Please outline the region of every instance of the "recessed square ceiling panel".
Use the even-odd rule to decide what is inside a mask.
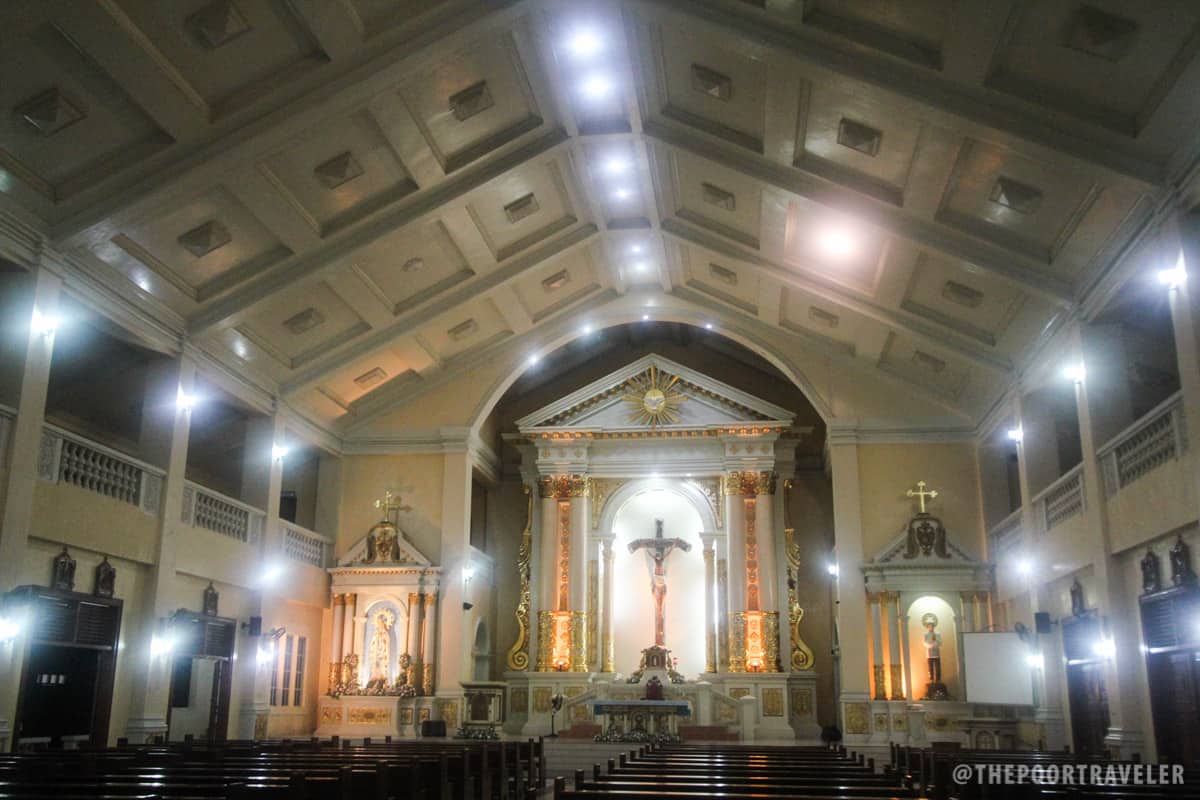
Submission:
[[[963,144],[938,216],[945,223],[1006,246],[1018,248],[1047,263],[1052,262],[1096,198],[1099,188],[1089,176],[1029,159],[1014,152],[985,142],[968,139]]]
[[[681,25],[666,25],[653,28],[654,61],[659,72],[659,80],[646,85],[661,85],[663,94],[659,101],[663,115],[758,153],[762,153],[766,110],[767,67],[763,61],[722,47],[720,43]]]
[[[349,268],[359,276],[394,313],[398,314],[467,280],[475,274],[440,219],[429,222],[411,225],[385,235],[357,251]]]
[[[942,47],[957,5],[953,0],[810,0],[803,3],[805,24],[865,47],[930,68],[941,69]]]
[[[140,162],[172,144],[172,139],[137,105],[121,86],[60,29],[47,22],[23,32],[10,31],[0,52],[0,103],[6,112],[0,115],[0,166],[51,202],[61,202],[88,187]]]
[[[921,251],[919,255],[901,305],[905,310],[936,322],[990,346],[996,346],[1025,303],[1025,295],[1009,284],[978,271],[969,271],[949,260]]]
[[[734,260],[698,247],[681,246],[679,250],[680,266],[685,283],[693,289],[749,314],[758,314],[759,280],[756,270],[746,268]]]
[[[845,285],[865,293],[874,294],[889,252],[889,239],[883,232],[809,201],[796,198],[789,201],[784,243],[784,263],[815,275],[822,279]]]
[[[482,298],[463,305],[440,316],[419,330],[418,337],[439,359],[451,359],[483,348],[511,334],[508,324],[490,299]]]
[[[581,248],[523,276],[514,283],[514,289],[520,302],[536,323],[579,301],[599,288],[598,273],[589,249]]]
[[[528,65],[518,52],[513,31],[475,42],[430,69],[415,74],[401,87],[400,94],[443,169],[447,173],[457,170],[541,125],[542,118],[528,72]]]
[[[1017,5],[1011,32],[994,60],[988,84],[997,89],[1102,125],[1130,136],[1137,134],[1188,64],[1200,31],[1200,5],[1190,0],[1162,0],[1144,3],[1065,0],[1041,0]]]
[[[430,11],[451,5],[450,0],[345,0],[342,4],[347,8],[356,28],[364,39],[370,39],[393,28],[411,23]]]
[[[418,362],[405,353],[406,348],[399,345],[380,349],[358,359],[332,373],[320,386],[321,391],[345,407],[367,394],[380,388],[390,381],[404,379],[413,375]]]
[[[503,261],[554,236],[578,222],[575,207],[559,160],[529,162],[490,182],[472,195],[467,208],[497,262]]]
[[[761,184],[744,174],[683,151],[673,149],[668,152],[667,166],[671,189],[668,200],[674,204],[674,213],[680,218],[720,236],[754,248],[759,246],[762,198]]]
[[[317,233],[322,236],[346,226],[368,214],[416,190],[416,185],[381,130],[376,120],[367,109],[361,109],[346,116],[327,121],[260,164],[260,169]]]
[[[878,336],[882,326],[855,313],[836,303],[795,287],[786,287],[783,292],[780,323],[782,327],[805,336],[814,337],[827,345],[852,355],[857,353],[864,338]]]
[[[911,384],[919,386],[945,397],[949,403],[958,399],[970,378],[971,369],[956,358],[942,350],[924,342],[893,331],[889,336],[879,359],[878,368]]]
[[[905,188],[917,151],[924,124],[900,110],[829,88],[820,83],[810,84],[806,103],[802,105],[800,132],[802,147],[797,149],[796,166],[893,204],[902,205]]]
[[[263,273],[291,255],[291,251],[223,184],[163,213],[123,227],[109,240],[95,247],[96,254],[134,280],[139,271],[148,267],[193,301],[202,302],[244,281]]]
[[[299,286],[274,296],[255,309],[253,313],[238,326],[239,331],[290,368],[295,368],[367,331],[370,327],[325,281],[314,284]]]
[[[152,0],[113,0],[100,4],[194,105],[211,120],[253,101],[266,89],[295,78],[329,60],[303,17],[291,3],[260,0],[174,0],[165,3]]]

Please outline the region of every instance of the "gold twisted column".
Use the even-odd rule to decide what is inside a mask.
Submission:
[[[526,671],[529,667],[529,635],[531,596],[532,524],[533,498],[529,485],[522,485],[527,504],[526,524],[523,531],[518,553],[517,565],[520,584],[519,600],[515,613],[518,628],[516,640],[508,652],[506,661],[508,669],[514,671]]]

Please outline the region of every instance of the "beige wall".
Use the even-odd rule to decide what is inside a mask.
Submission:
[[[69,484],[52,484],[37,481],[34,494],[32,534],[45,539],[59,541],[74,547],[86,548],[142,563],[154,563],[156,551],[158,520],[130,504],[100,495]]]
[[[339,530],[330,534],[336,534],[335,552],[340,555],[360,540],[381,518],[381,512],[374,507],[374,502],[383,497],[387,489],[400,494],[403,502],[413,509],[400,514],[400,525],[406,537],[434,564],[440,564],[442,504],[443,456],[438,454],[349,455],[342,460],[342,502]]]
[[[951,540],[973,558],[983,558],[984,541],[975,449],[973,443],[919,444],[863,444],[858,447],[860,473],[864,556],[870,560],[900,534],[916,509],[915,501],[905,495],[921,479],[939,494],[928,510],[941,519]]]

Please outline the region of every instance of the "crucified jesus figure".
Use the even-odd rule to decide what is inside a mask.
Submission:
[[[651,576],[651,587],[655,605],[655,645],[661,647],[665,645],[665,617],[666,573],[665,562],[670,553],[677,547],[683,551],[690,551],[691,544],[680,538],[668,539],[664,538],[662,519],[655,519],[655,537],[635,540],[629,543],[629,552],[633,553],[640,549],[646,549],[652,561]]]

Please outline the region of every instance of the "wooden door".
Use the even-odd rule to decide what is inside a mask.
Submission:
[[[1103,673],[1103,662],[1095,661],[1068,665],[1067,670],[1068,694],[1075,752],[1081,755],[1102,755],[1106,749],[1104,741],[1109,725],[1109,709]]]
[[[1159,758],[1159,762],[1183,764],[1190,768],[1200,767],[1200,651],[1152,654],[1148,660],[1148,676]]]

